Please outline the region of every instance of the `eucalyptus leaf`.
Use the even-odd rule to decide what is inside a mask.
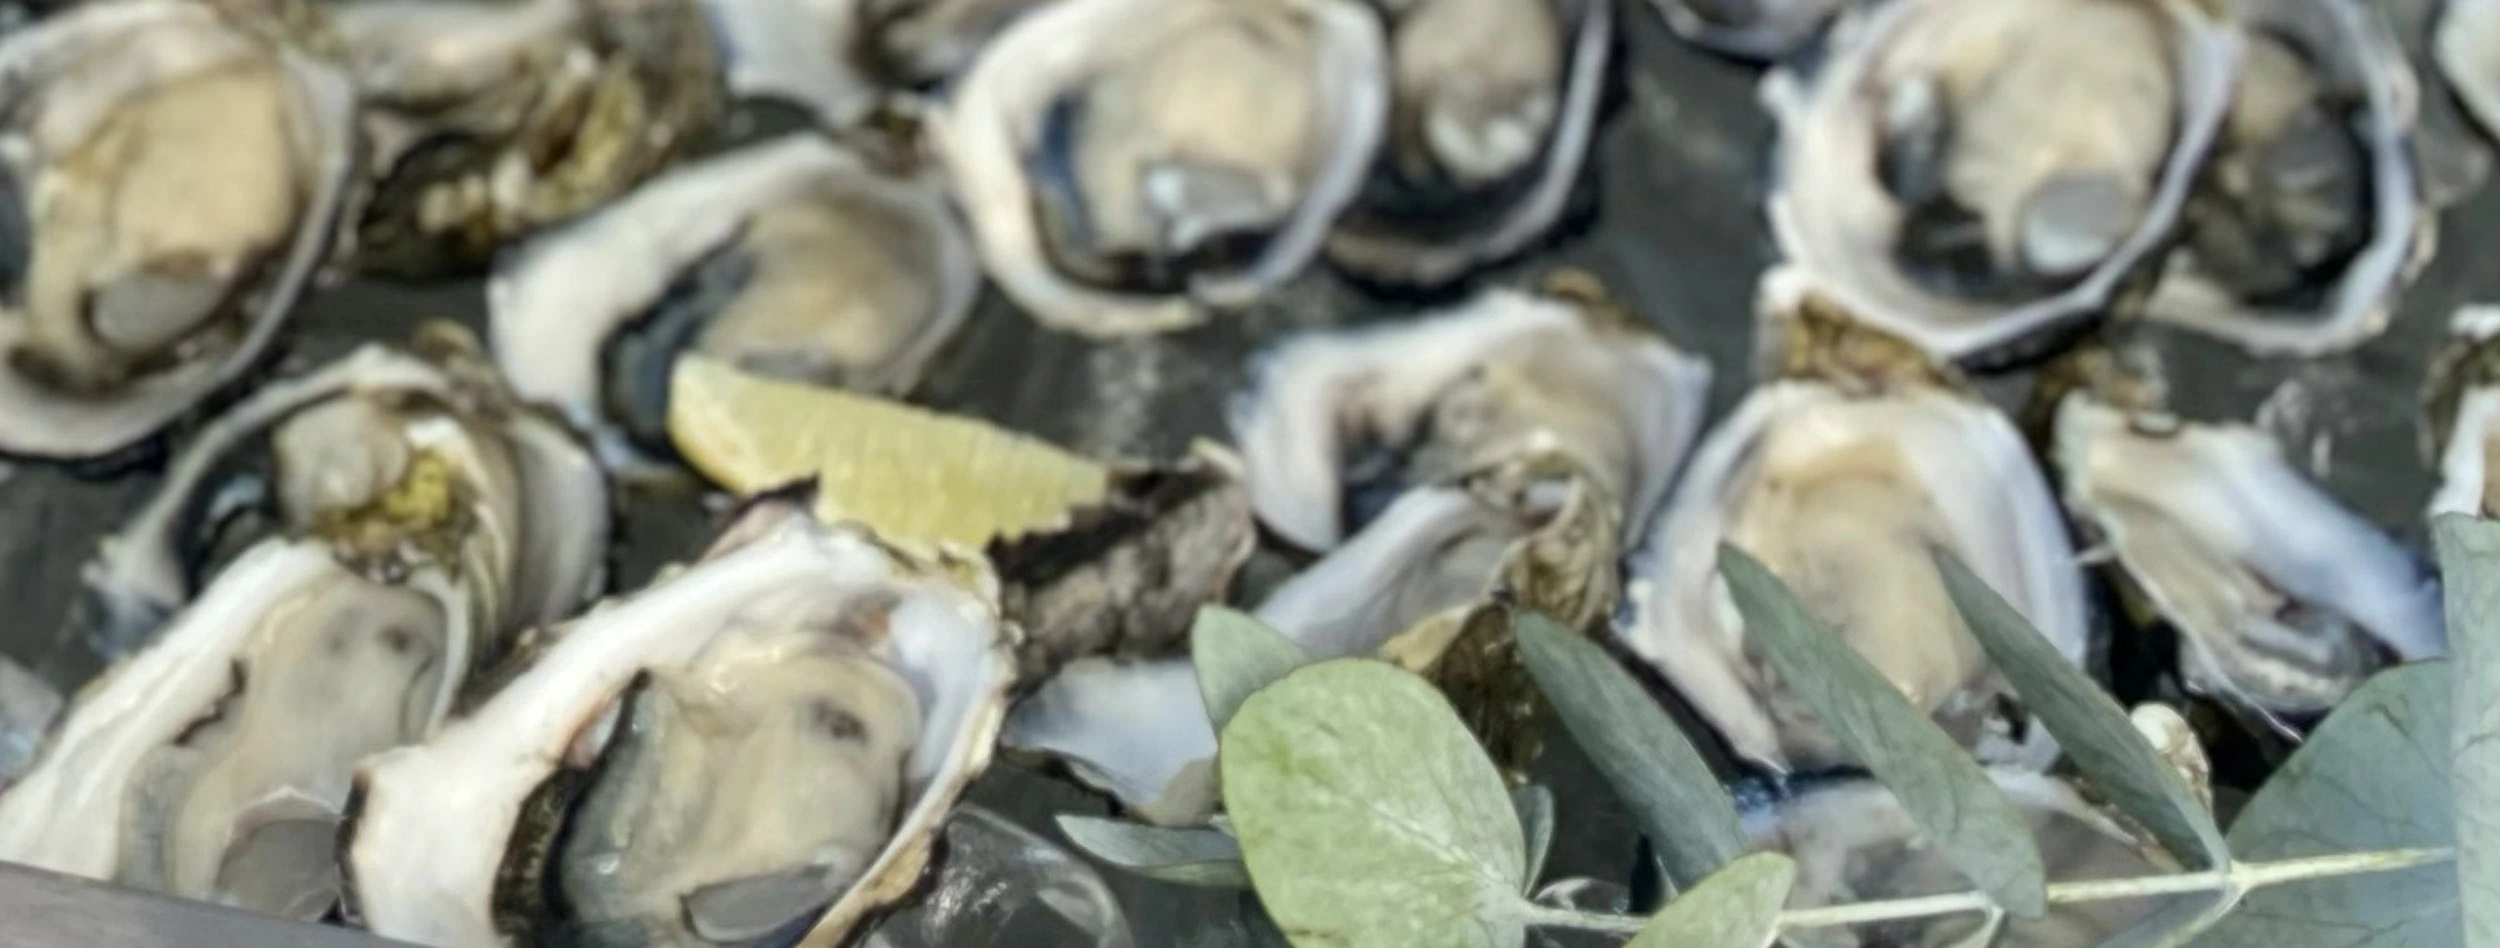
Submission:
[[[1247,614],[1220,606],[1204,606],[1199,610],[1191,631],[1191,655],[1211,723],[1220,731],[1250,694],[1277,680],[1309,659],[1294,642]]]
[[[1769,569],[1735,546],[1721,544],[1720,570],[1745,624],[1747,639],[1757,645],[1790,693],[1813,710],[1824,727],[1896,795],[1912,819],[1955,867],[2011,914],[2023,918],[2039,917],[2046,910],[2045,873],[2042,858],[2021,814],[1965,752],[1849,645],[1810,613]]]
[[[1237,841],[1225,833],[1212,828],[1166,828],[1104,818],[1070,814],[1058,817],[1059,826],[1073,844],[1096,858],[1136,874],[1180,884],[1212,888],[1248,888],[1249,881]]]
[[[1796,866],[1788,857],[1774,853],[1758,853],[1738,858],[1664,906],[1625,948],[1764,948],[1776,937],[1779,917],[1796,877]]]
[[[1553,794],[1541,784],[1523,784],[1512,791],[1512,801],[1525,835],[1525,870],[1523,891],[1533,888],[1540,878],[1551,847],[1555,825],[1555,802]]]
[[[2122,709],[2107,693],[2075,666],[2024,617],[1951,553],[1938,549],[1934,557],[1945,587],[1968,627],[2040,725],[2047,727],[2076,766],[2118,809],[2139,822],[2163,844],[2193,867],[2216,868],[2228,865],[2229,854],[2220,829],[2195,792],[2157,753]]]
[[[2457,874],[2461,890],[2488,894],[2463,902],[2464,945],[2468,948],[2500,948],[2500,897],[2488,895],[2500,892],[2500,628],[2500,532],[2500,523],[2451,514],[2434,522],[2455,679],[2452,742],[2452,791],[2457,824]]]
[[[1263,904],[1297,946],[1338,948],[1517,948],[1524,940],[1525,839],[1503,779],[1448,703],[1424,680],[1386,663],[1358,658],[1330,660],[1298,669],[1248,698],[1222,734],[1219,761],[1223,791],[1253,883]]]
[[[2435,661],[2402,666],[2378,674],[2344,700],[2248,803],[2230,829],[2227,842],[2241,863],[2340,854],[2449,847],[2456,841],[2456,823],[2451,817],[2449,737],[2453,720],[2449,662]],[[2201,948],[2383,948],[2462,945],[2456,871],[2445,861],[2407,869],[2289,883],[2251,890],[2240,907],[2195,942]]]
[[[1693,885],[1747,849],[1735,806],[1720,781],[1683,732],[1632,677],[1597,644],[1541,616],[1522,613],[1513,630],[1526,666],[1557,711],[1558,717],[1632,813],[1678,885]]]

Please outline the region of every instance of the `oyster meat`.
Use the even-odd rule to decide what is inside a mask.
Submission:
[[[748,508],[700,560],[621,600],[554,628],[496,693],[428,741],[369,759],[357,776],[357,812],[343,836],[352,914],[382,935],[455,948],[538,943],[677,945],[839,942],[870,913],[905,896],[917,882],[948,808],[987,762],[1013,672],[1012,633],[997,620],[994,584],[976,562],[920,562],[855,527],[817,525],[802,499],[768,498]]]
[[[1098,336],[1169,330],[1202,320],[1207,306],[1241,306],[1300,271],[1320,249],[1331,223],[1364,182],[1386,127],[1388,71],[1381,25],[1373,12],[1350,0],[1063,0],[1022,17],[998,36],[952,88],[932,128],[990,276],[1012,299],[1048,326]]]
[[[1836,27],[1826,55],[1785,67],[1766,81],[1765,98],[1780,125],[1776,177],[1767,210],[1782,253],[1859,318],[1947,358],[1989,363],[2024,357],[2101,312],[2132,273],[2157,258],[2228,104],[2240,42],[2238,30],[2191,0],[1911,0],[1853,9]]]
[[[1480,265],[1516,254],[1544,235],[1562,212],[1590,147],[1612,34],[1613,5],[1595,0],[1383,0],[1389,31],[1392,104],[1389,133],[1370,184],[1340,218],[1327,246],[1330,261],[1364,277],[1399,284],[1441,285]]]
[[[1907,342],[1878,335],[1776,275],[1765,292],[1765,314],[1788,339],[1781,375],[1761,385],[1702,442],[1682,480],[1631,562],[1630,608],[1615,632],[1633,652],[1656,666],[1742,756],[1770,768],[1815,770],[1851,761],[1754,651],[1717,569],[1719,545],[1734,544],[1763,562],[1912,701],[1987,762],[2046,768],[2057,752],[2046,731],[2010,718],[2011,693],[1963,625],[1933,566],[1931,550],[1957,555],[2071,660],[2082,663],[2090,630],[2082,577],[2057,504],[2019,433],[1998,411],[1925,362]]]
[[[460,591],[434,571],[393,584],[351,572],[319,541],[271,539],[247,551],[150,643],[83,691],[24,779],[0,796],[0,859],[301,919],[318,919],[336,904],[341,886],[334,843],[347,804],[353,768],[364,755],[426,737],[447,712],[464,678],[473,630]]]
[[[138,0],[77,6],[0,39],[0,187],[0,451],[53,456],[91,456],[119,449],[156,431],[255,363],[329,249],[356,153],[352,92],[343,75],[226,20],[212,7],[183,0]]]
[[[896,395],[916,385],[932,356],[968,315],[981,283],[978,262],[930,172],[879,168],[865,155],[804,132],[674,170],[609,207],[525,245],[496,275],[489,288],[493,349],[520,398],[557,407],[580,429],[601,435],[610,454],[622,452],[624,436],[646,449],[666,450],[670,371],[680,351],[701,352],[754,374]]]
[[[509,239],[580,214],[630,188],[672,160],[718,112],[723,98],[713,35],[694,0],[340,0],[318,6],[299,31],[303,45],[332,54],[353,77],[372,151],[366,163],[373,190],[357,227],[358,261],[368,269],[410,276],[471,269]]]
[[[2182,219],[2183,250],[2169,259],[2147,314],[2230,339],[2262,354],[2313,355],[2358,345],[2384,328],[2398,292],[2430,258],[2436,219],[2413,161],[2417,84],[2410,64],[2372,7],[2349,0],[2255,0],[2235,7],[2248,35],[2229,111]]]
[[[269,384],[201,430],[177,457],[148,503],[104,543],[83,577],[97,605],[99,647],[110,655],[136,644],[185,603],[221,555],[269,532],[311,537],[327,543],[343,562],[384,581],[428,570],[444,571],[462,584],[483,637],[475,662],[492,662],[510,632],[570,614],[595,593],[604,579],[611,514],[605,475],[561,423],[513,405],[465,332],[422,335],[415,355],[372,344],[312,373]]]
[[[2179,635],[2181,674],[2187,687],[2269,716],[2322,714],[2383,663],[2382,650],[2406,661],[2445,654],[2445,635],[2438,582],[2416,557],[2295,470],[2272,437],[2245,425],[2187,421],[2161,411],[2121,409],[2082,390],[2066,395],[2058,406],[2053,447],[2067,506],[2113,557],[2129,583]]]

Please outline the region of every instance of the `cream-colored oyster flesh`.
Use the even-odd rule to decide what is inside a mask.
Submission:
[[[2398,293],[2430,258],[2437,222],[2414,162],[2418,82],[2409,62],[2373,7],[2348,0],[2259,0],[2235,8],[2248,36],[2230,108],[2183,224],[2183,251],[2171,258],[2147,309],[2147,315],[2207,332],[2267,355],[2315,355],[2356,346],[2385,328]]]
[[[817,135],[803,133],[753,146],[672,172],[583,220],[533,241],[497,273],[489,288],[492,348],[521,398],[558,407],[574,425],[612,441],[623,430],[646,442],[663,442],[670,366],[680,351],[697,351],[771,377],[895,394],[916,385],[931,358],[969,313],[981,282],[977,261],[931,173],[881,170],[858,153]]]
[[[2096,316],[2126,276],[2153,257],[2170,231],[2227,103],[2239,47],[2237,30],[2194,3],[2155,0],[1915,0],[1854,9],[1836,26],[1829,55],[1773,73],[1764,94],[1781,127],[1776,183],[1767,208],[1782,253],[1858,317],[1947,358],[1987,361],[2017,357],[2040,340]]]
[[[2067,505],[2113,554],[2129,580],[2179,632],[2182,675],[2190,687],[2268,714],[2324,712],[2380,664],[2379,647],[2407,661],[2446,653],[2438,583],[2416,557],[2299,473],[2269,436],[2249,426],[2186,421],[2162,413],[2121,411],[2080,392],[2067,395],[2057,410],[2055,452]]]
[[[1318,251],[1330,223],[1363,183],[1387,120],[1386,56],[1381,26],[1372,12],[1346,0],[1066,0],[1022,16],[990,45],[956,84],[931,127],[991,278],[1016,302],[1050,327],[1098,336],[1164,331],[1201,321],[1207,308],[1243,305],[1297,273]]]
[[[25,779],[0,798],[0,858],[296,918],[317,919],[337,903],[340,883],[333,840],[346,812],[353,769],[365,755],[426,737],[447,712],[464,675],[472,630],[458,590],[431,573],[400,584],[377,583],[343,568],[320,542],[271,540],[240,557],[148,647],[117,665],[80,697]]]
[[[354,913],[379,934],[431,944],[492,947],[559,935],[677,944],[808,929],[807,944],[837,944],[869,913],[906,895],[916,883],[945,810],[986,762],[1013,672],[1012,635],[997,621],[994,584],[973,563],[929,564],[889,549],[858,528],[818,526],[801,502],[761,501],[727,529],[709,554],[641,591],[550,631],[546,646],[497,693],[428,742],[370,759],[359,774],[360,809],[344,840]],[[789,813],[782,821],[745,822],[751,813]],[[588,778],[578,798],[559,789]],[[755,777],[721,783],[721,773]]]
[[[79,7],[0,38],[0,70],[20,78],[0,98],[9,118],[0,131],[14,257],[0,264],[8,293],[0,314],[0,450],[51,456],[87,456],[117,450],[168,423],[256,361],[329,249],[354,158],[353,96],[344,76],[228,21],[209,5],[170,0]]]

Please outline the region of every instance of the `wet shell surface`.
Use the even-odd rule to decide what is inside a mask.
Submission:
[[[0,38],[0,208],[0,425],[0,451],[72,458],[108,453],[149,435],[255,364],[325,256],[347,192],[356,144],[352,91],[343,75],[227,22],[210,6],[172,0],[79,6]]]

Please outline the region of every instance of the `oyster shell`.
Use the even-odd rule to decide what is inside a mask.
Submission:
[[[431,568],[448,570],[466,584],[483,638],[476,661],[492,661],[510,632],[569,614],[596,592],[604,578],[610,511],[604,474],[559,423],[515,407],[465,335],[435,334],[419,340],[422,357],[371,344],[309,374],[269,384],[210,423],[183,449],[146,505],[104,542],[83,577],[99,608],[101,645],[109,655],[136,643],[187,602],[223,534],[259,527],[318,538],[356,569],[384,580]]]
[[[360,263],[376,271],[417,275],[476,267],[506,240],[574,216],[627,190],[671,161],[720,108],[722,96],[713,36],[694,0],[344,0],[318,6],[301,29],[303,43],[337,58],[353,77],[372,149],[367,169],[375,181],[357,230]]]
[[[1065,0],[1022,17],[995,39],[952,89],[932,128],[989,274],[1010,297],[1049,327],[1101,336],[1163,331],[1201,321],[1207,306],[1241,306],[1297,273],[1319,251],[1332,221],[1362,184],[1381,139],[1388,109],[1386,53],[1380,23],[1367,8],[1346,0]]]
[[[1805,776],[1782,783],[1738,787],[1744,825],[1756,849],[1784,852],[1796,861],[1798,874],[1787,905],[1794,909],[1969,891],[1969,884],[1923,836],[1890,791],[1872,779],[1858,776]],[[2150,898],[2052,906],[2041,919],[2023,919],[1964,913],[1844,928],[1822,928],[1784,933],[1781,938],[1803,948],[1919,945],[2064,946],[2102,944],[2165,904]],[[2179,871],[2154,845],[2088,803],[2065,780],[1999,767],[1988,774],[2027,820],[2053,880],[2133,878]]]
[[[878,168],[868,158],[814,134],[797,134],[680,168],[587,217],[527,244],[496,275],[489,289],[493,349],[520,398],[557,407],[580,429],[601,436],[608,454],[623,454],[619,436],[664,451],[670,369],[680,351],[702,352],[761,375],[896,395],[917,383],[930,359],[968,315],[981,283],[978,264],[931,174]]]
[[[2292,468],[2273,439],[2246,425],[2186,421],[2160,411],[2127,411],[2104,404],[2087,391],[2067,394],[2058,408],[2053,449],[2068,507],[2114,558],[2127,579],[2180,634],[2180,669],[2187,687],[2270,715],[2323,713],[2381,664],[2382,647],[2405,661],[2445,654],[2445,635],[2438,582],[2414,556]]]
[[[884,546],[858,528],[818,526],[801,501],[764,500],[736,520],[703,558],[640,592],[549,631],[543,648],[490,698],[427,742],[370,759],[358,774],[357,812],[344,837],[351,912],[383,936],[464,948],[564,938],[644,944],[742,942],[771,934],[829,946],[915,886],[949,806],[987,762],[1013,672],[1012,633],[997,620],[992,580],[971,561],[925,563]]]
[[[456,579],[431,569],[394,584],[369,579],[345,568],[322,541],[273,539],[251,548],[152,641],[82,692],[23,780],[0,797],[0,859],[296,918],[318,919],[337,902],[340,882],[333,843],[347,804],[352,768],[366,754],[425,737],[447,712],[464,678],[476,633]]]
[[[2460,308],[2452,317],[2450,342],[2434,361],[2427,381],[2429,418],[2424,433],[2442,482],[2429,503],[2429,514],[2460,513],[2484,518],[2500,513],[2500,478],[2493,475],[2500,447],[2500,308],[2475,305]]]
[[[2043,728],[2021,733],[2005,713],[2012,697],[1949,601],[1929,555],[1933,548],[1955,553],[2072,661],[2083,662],[2090,621],[2080,573],[2057,504],[2018,432],[1996,409],[1921,362],[1907,343],[1876,335],[1776,276],[1765,291],[1765,315],[1791,334],[1785,372],[1758,387],[1700,444],[1685,475],[1630,564],[1629,608],[1615,633],[1633,652],[1657,667],[1742,756],[1774,769],[1816,769],[1850,763],[1841,749],[1753,652],[1716,568],[1718,546],[1733,543],[1762,561],[1918,706],[1988,762],[2045,768],[2057,751]],[[1850,358],[1905,361],[1849,366]]]
[[[1710,375],[1708,364],[1642,329],[1575,274],[1558,279],[1554,296],[1495,289],[1456,309],[1412,322],[1299,337],[1258,357],[1249,389],[1232,404],[1232,423],[1249,471],[1252,502],[1260,520],[1279,536],[1305,549],[1328,550],[1408,488],[1444,482],[1529,449],[1556,449],[1571,454],[1622,506],[1624,524],[1645,523],[1701,425]]]
[[[1909,0],[1854,9],[1835,27],[1827,55],[1787,66],[1767,79],[1763,95],[1780,125],[1776,178],[1767,209],[1781,252],[1859,318],[1947,358],[1988,363],[2021,357],[2100,313],[2139,266],[2151,263],[2165,242],[2229,102],[2240,43],[2238,30],[2192,0]]]
[[[2500,136],[2500,59],[2491,54],[2500,47],[2500,4],[2488,0],[2441,0],[2431,37],[2430,54],[2451,89],[2486,136]]]
[[[0,115],[0,357],[0,451],[56,456],[94,456],[128,445],[163,426],[255,363],[326,254],[350,177],[355,143],[352,94],[342,75],[229,22],[207,5],[169,0],[78,6],[0,38]]]
[[[2170,257],[2147,314],[2219,336],[2263,354],[2313,355],[2355,346],[2385,327],[2397,294],[2430,258],[2437,224],[2412,158],[2418,86],[2409,62],[2373,9],[2351,0],[2257,0],[2234,7],[2248,35],[2228,116],[2182,221],[2183,251]]]
[[[701,0],[721,38],[728,89],[735,95],[751,99],[775,99],[796,103],[810,111],[823,128],[852,129],[885,107],[908,112],[919,107],[918,94],[962,73],[996,33],[1048,0]]]
[[[1591,143],[1613,30],[1613,5],[1599,0],[1385,0],[1392,71],[1391,131],[1371,182],[1339,219],[1326,247],[1331,262],[1367,278],[1399,284],[1439,285],[1483,264],[1518,253],[1546,233],[1563,211]]]

